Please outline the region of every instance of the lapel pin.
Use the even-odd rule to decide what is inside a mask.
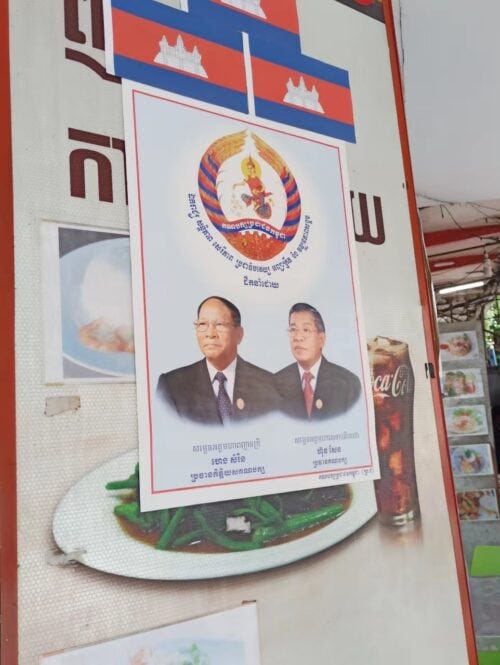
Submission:
[[[236,406],[239,410],[243,410],[245,407],[245,403],[243,399],[242,398],[238,398],[236,401]]]
[[[316,408],[319,410],[321,410],[323,407],[323,401],[321,399],[317,399],[315,403]]]

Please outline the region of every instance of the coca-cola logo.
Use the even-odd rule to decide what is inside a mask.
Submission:
[[[403,396],[409,393],[412,387],[411,384],[411,376],[409,367],[406,365],[400,365],[393,374],[377,375],[373,381],[373,391],[376,393],[382,392],[396,397]]]

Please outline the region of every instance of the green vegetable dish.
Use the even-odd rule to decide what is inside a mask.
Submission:
[[[351,499],[351,492],[348,485],[322,488],[193,506],[147,512],[141,512],[139,502],[139,474],[137,465],[133,474],[124,480],[113,481],[106,484],[106,490],[127,490],[116,497],[120,501],[114,508],[114,513],[123,529],[127,534],[160,550],[167,550],[212,553],[249,551],[299,538],[337,519],[348,509]]]

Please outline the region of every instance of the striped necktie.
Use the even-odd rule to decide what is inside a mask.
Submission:
[[[219,413],[223,423],[229,422],[231,420],[232,412],[232,404],[226,389],[225,385],[227,378],[223,372],[217,372],[214,378],[214,380],[219,382],[219,387],[217,395],[217,402]]]

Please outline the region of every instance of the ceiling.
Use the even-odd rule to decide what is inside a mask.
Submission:
[[[444,297],[437,294],[438,314],[445,319],[462,320],[478,316],[485,301],[492,300],[496,292],[496,274],[500,269],[500,136],[499,125],[500,91],[500,41],[497,34],[500,21],[500,3],[496,0],[483,0],[473,3],[467,0],[400,0],[394,3],[402,67],[406,110],[417,199],[433,281],[436,288],[481,280],[486,282],[485,286]]]

